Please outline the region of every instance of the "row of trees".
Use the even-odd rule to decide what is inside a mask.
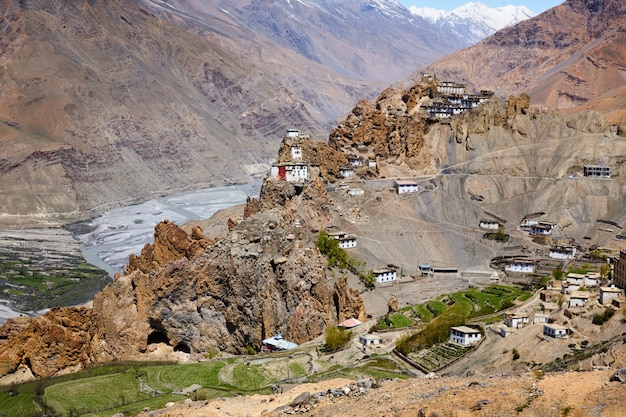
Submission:
[[[366,263],[358,261],[356,258],[350,257],[344,249],[340,247],[340,242],[329,235],[326,230],[321,230],[316,241],[316,245],[322,254],[326,256],[329,268],[337,267],[341,270],[348,270],[359,277],[367,289],[373,290],[375,287],[375,277],[373,271],[365,269]]]

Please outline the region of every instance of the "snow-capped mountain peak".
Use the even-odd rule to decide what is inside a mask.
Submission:
[[[449,30],[459,37],[466,40],[468,44],[473,44],[486,37],[505,27],[513,25],[519,22],[536,16],[536,13],[524,6],[516,6],[510,5],[494,8],[489,7],[479,2],[470,2],[466,4],[449,11],[430,8],[419,8],[413,5],[409,9],[414,15],[419,16],[447,30]]]

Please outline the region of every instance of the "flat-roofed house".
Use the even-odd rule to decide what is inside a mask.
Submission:
[[[492,230],[499,230],[499,228],[503,226],[500,222],[493,220],[488,220],[484,219],[479,221],[479,226],[481,229]]]
[[[380,268],[373,271],[377,283],[382,283],[396,281],[397,279],[397,271],[392,268]]]
[[[599,293],[599,302],[604,305],[612,303],[612,300],[621,298],[623,293],[621,289],[613,285],[609,287],[601,287]]]
[[[611,178],[611,172],[610,167],[606,166],[596,165],[585,165],[583,169],[583,173],[585,177],[594,178]]]
[[[348,159],[349,164],[354,167],[358,167],[363,165],[363,158],[359,156],[349,156]]]
[[[576,252],[576,248],[571,246],[558,245],[553,247],[549,249],[549,257],[556,259],[574,259]]]
[[[476,343],[482,339],[483,335],[481,331],[477,329],[465,326],[457,326],[455,327],[451,327],[450,332],[450,341],[461,345],[466,346],[471,345]]]
[[[555,338],[562,338],[566,337],[570,330],[566,327],[558,324],[552,323],[545,323],[543,326],[543,334],[550,337]]]
[[[589,301],[590,297],[590,293],[585,291],[574,291],[570,294],[569,307],[584,307]]]
[[[339,247],[343,249],[353,248],[357,246],[357,238],[354,234],[350,234],[345,232],[332,232],[328,234],[332,238],[339,241]]]
[[[529,317],[527,314],[517,313],[504,313],[504,323],[509,327],[517,329],[521,328],[525,325],[529,323]]]
[[[362,188],[348,188],[347,190],[347,194],[351,196],[360,196],[364,195],[364,189]]]
[[[535,267],[535,263],[533,260],[515,259],[509,262],[505,267],[505,271],[520,273],[534,273]]]
[[[395,180],[394,183],[394,187],[396,190],[398,195],[399,194],[411,193],[419,191],[419,189],[418,182],[413,180]]]
[[[349,178],[353,176],[354,176],[354,167],[350,166],[343,166],[345,167],[340,167],[340,172],[339,170],[340,175],[344,178]]]
[[[359,344],[360,342],[363,346],[367,346],[380,345],[382,342],[381,337],[377,335],[369,333],[365,333],[367,334],[363,334],[359,335]]]

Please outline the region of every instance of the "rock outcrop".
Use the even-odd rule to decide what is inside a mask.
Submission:
[[[397,165],[404,164],[411,168],[420,168],[420,151],[423,145],[423,137],[427,130],[427,124],[422,114],[419,113],[419,106],[431,96],[435,85],[417,82],[408,90],[392,87],[383,91],[373,103],[363,100],[359,101],[350,114],[331,133],[329,137],[329,147],[348,155],[352,154],[371,160],[376,160]]]
[[[35,376],[49,377],[70,367],[74,369],[110,361],[158,358],[154,352],[157,346],[168,346],[169,351],[196,354],[217,350],[237,354],[260,348],[263,339],[278,333],[297,343],[303,343],[322,334],[327,325],[353,316],[365,320],[365,310],[358,291],[348,288],[344,280],[333,286],[327,275],[327,262],[315,245],[314,235],[301,231],[321,228],[329,218],[329,198],[321,180],[297,184],[267,178],[258,200],[248,200],[248,216],[237,223],[232,223],[227,234],[219,240],[209,239],[197,226],[189,234],[169,220],[156,225],[154,243],[145,246],[140,256],[132,256],[126,270],[94,298],[92,308],[70,308],[54,309],[44,316],[30,320],[11,320],[1,329],[0,358],[4,373],[15,371],[20,366],[28,366]],[[300,228],[296,230],[295,219],[300,219]]]

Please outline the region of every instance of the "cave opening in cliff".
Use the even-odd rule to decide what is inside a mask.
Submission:
[[[156,330],[154,331],[148,335],[148,339],[147,342],[149,346],[151,344],[164,343],[169,345],[169,340],[167,336],[163,331]]]
[[[182,342],[180,342],[174,347],[174,351],[177,352],[191,353],[191,351],[190,347],[186,344]]]

